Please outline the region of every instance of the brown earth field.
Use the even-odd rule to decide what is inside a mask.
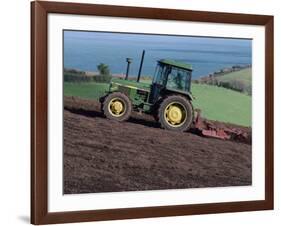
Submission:
[[[203,137],[191,132],[180,133],[161,129],[152,117],[144,114],[134,113],[128,122],[118,122],[106,119],[100,111],[100,104],[95,101],[69,97],[64,97],[64,193],[67,194],[148,190],[177,189],[211,187],[240,186],[251,185],[252,181],[251,146],[250,142],[243,143],[235,141],[229,141]]]

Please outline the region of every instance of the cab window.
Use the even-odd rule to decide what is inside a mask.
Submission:
[[[184,91],[188,90],[189,86],[188,82],[190,75],[188,76],[188,71],[178,68],[172,67],[171,68],[168,74],[167,82],[166,87],[169,89],[180,90]]]

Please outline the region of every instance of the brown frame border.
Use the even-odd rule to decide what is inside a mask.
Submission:
[[[268,210],[273,209],[273,200],[274,202],[273,190],[273,109],[273,16],[241,14],[195,11],[167,9],[115,6],[71,3],[36,1],[31,3],[31,224],[45,224],[75,222],[139,218],[173,216],[229,212],[263,210]],[[48,138],[47,131],[48,90],[47,83],[48,78],[47,69],[47,13],[107,16],[123,17],[128,18],[139,18],[186,21],[238,24],[260,25],[265,26],[265,73],[266,77],[265,84],[265,139],[266,143],[265,148],[265,200],[221,203],[201,204],[184,205],[117,209],[83,211],[61,212],[52,213],[48,212],[47,149]]]

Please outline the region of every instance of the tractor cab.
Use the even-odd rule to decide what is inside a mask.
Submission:
[[[192,66],[188,64],[171,60],[163,59],[159,60],[156,68],[152,85],[150,100],[151,103],[154,103],[160,98],[168,93],[179,93],[185,95],[190,99],[192,99],[190,91],[191,78],[192,70]]]

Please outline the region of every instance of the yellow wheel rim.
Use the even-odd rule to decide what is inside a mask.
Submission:
[[[172,102],[165,108],[164,115],[165,120],[170,126],[174,127],[178,127],[182,126],[185,122],[187,117],[186,115],[186,111],[185,107],[181,104],[177,102]]]
[[[124,101],[118,98],[114,98],[109,102],[108,106],[108,110],[111,115],[115,117],[119,117],[123,115],[125,113],[126,107]]]

